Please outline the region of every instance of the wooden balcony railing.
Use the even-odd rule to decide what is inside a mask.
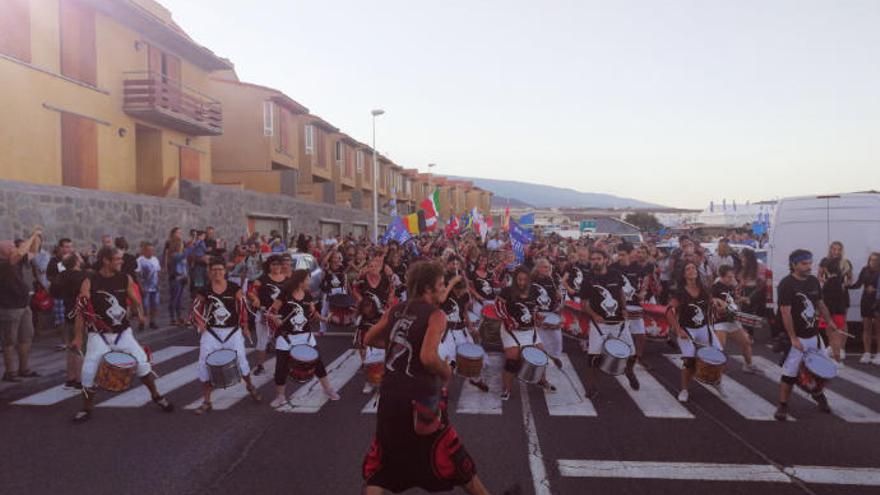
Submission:
[[[124,72],[124,98],[123,109],[125,113],[145,121],[192,135],[222,135],[222,108],[221,103],[179,82],[155,72],[145,71]]]

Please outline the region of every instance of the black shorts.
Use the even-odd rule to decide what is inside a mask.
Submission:
[[[862,299],[860,303],[860,313],[862,318],[874,318],[880,316],[880,304],[876,299],[870,298],[872,299]]]

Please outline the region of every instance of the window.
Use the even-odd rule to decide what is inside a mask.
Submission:
[[[97,81],[97,61],[95,11],[88,5],[82,2],[60,1],[60,36],[61,58],[61,73],[66,76],[94,86]]]
[[[305,132],[305,153],[308,155],[314,154],[314,126],[310,124],[304,126]]]
[[[357,173],[362,174],[363,174],[364,170],[364,153],[362,150],[358,150],[356,156],[356,167]]]
[[[31,59],[30,41],[31,37],[30,20],[30,9],[29,0],[9,0],[3,3],[4,12],[0,19],[0,39],[0,53],[6,54],[29,63]]]
[[[334,221],[320,221],[319,223],[321,236],[325,239],[331,238],[335,238],[341,234],[341,223]]]
[[[265,101],[263,104],[263,126],[264,136],[269,137],[274,136],[274,107],[273,103],[269,101]]]
[[[337,140],[335,143],[335,151],[334,155],[336,162],[338,166],[342,167],[344,160],[344,146],[342,140]]]

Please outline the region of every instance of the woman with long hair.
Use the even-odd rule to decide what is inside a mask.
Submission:
[[[866,266],[862,268],[855,283],[847,288],[851,290],[862,288],[863,290],[860,301],[860,311],[863,323],[862,335],[863,343],[863,353],[859,362],[864,364],[872,363],[880,366],[880,299],[878,299],[878,285],[880,285],[880,252],[873,252],[869,256]],[[872,360],[872,337],[879,347]]]
[[[846,287],[853,283],[853,267],[849,260],[845,257],[843,244],[839,241],[835,241],[830,244],[827,256],[820,261],[818,277],[822,287],[822,300],[828,308],[834,323],[841,331],[828,334],[833,358],[841,366],[845,357],[846,335],[846,317],[850,304],[849,294]]]
[[[163,249],[163,261],[165,265],[165,271],[168,275],[169,287],[169,300],[168,305],[171,325],[183,326],[184,322],[182,304],[183,293],[188,281],[188,269],[186,261],[188,253],[184,246],[180,227],[173,227]]]

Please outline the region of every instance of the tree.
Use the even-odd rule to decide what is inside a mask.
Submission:
[[[656,217],[656,216],[648,212],[635,212],[627,215],[624,219],[624,221],[638,227],[641,231],[656,232],[663,228],[663,226]]]

